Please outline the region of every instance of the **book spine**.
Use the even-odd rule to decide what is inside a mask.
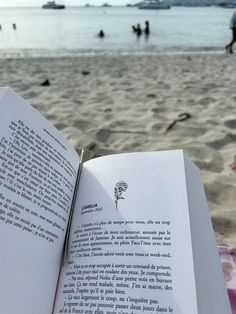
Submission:
[[[82,173],[83,163],[85,160],[85,150],[82,150],[81,155],[81,159],[79,167],[77,174],[75,186],[72,200],[70,212],[68,220],[67,228],[64,243],[62,257],[62,267],[64,266],[68,258],[69,245],[69,241],[71,225],[74,212],[77,194],[78,191],[81,174]]]

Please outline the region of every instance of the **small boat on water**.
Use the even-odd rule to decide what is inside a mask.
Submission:
[[[111,7],[111,5],[107,3],[105,3],[101,6],[104,7]]]
[[[232,3],[233,4],[229,3],[221,3],[217,5],[220,7],[224,8],[228,9],[226,8],[231,9],[235,9],[236,5]]]
[[[138,9],[155,10],[166,9],[170,9],[171,7],[171,6],[165,3],[158,0],[146,0],[138,5]]]
[[[54,1],[49,1],[41,7],[44,9],[65,9],[65,5],[61,4],[56,4],[56,2]]]

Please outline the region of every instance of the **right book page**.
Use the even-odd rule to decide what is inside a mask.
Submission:
[[[62,268],[58,289],[54,313],[99,313],[113,314],[118,313],[137,314],[142,313],[207,314],[230,314],[225,293],[221,295],[222,301],[215,300],[215,304],[219,301],[222,305],[218,312],[216,305],[211,311],[212,298],[208,300],[206,291],[205,303],[199,311],[199,289],[204,289],[196,279],[201,268],[206,266],[200,264],[196,267],[200,260],[195,256],[199,233],[205,234],[206,240],[211,246],[215,245],[209,219],[202,224],[209,230],[204,233],[201,229],[197,232],[199,225],[192,227],[192,201],[196,201],[196,209],[202,205],[197,198],[193,200],[192,193],[200,195],[204,192],[200,186],[200,177],[190,170],[195,166],[187,165],[182,151],[168,151],[162,152],[121,154],[102,157],[84,163],[71,230],[69,245],[69,258],[67,264]],[[218,257],[214,255],[215,260],[206,258],[206,264],[211,263],[208,270],[212,267],[219,271]],[[205,219],[207,209],[204,202],[198,217],[200,221]],[[218,289],[224,292],[223,282],[216,279],[213,284],[222,286]],[[215,287],[211,284],[207,284],[214,291]]]
[[[192,245],[194,266],[198,308],[198,312],[202,314],[207,314],[211,313],[218,314],[227,313],[232,313],[231,310],[226,290],[218,252],[213,230],[209,211],[203,187],[200,176],[199,169],[196,167],[185,157],[186,181],[186,186],[188,195],[189,209],[190,225],[192,241]]]

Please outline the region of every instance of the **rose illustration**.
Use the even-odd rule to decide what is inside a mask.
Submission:
[[[127,183],[123,181],[119,181],[118,184],[117,182],[114,188],[114,195],[115,199],[116,211],[118,208],[118,200],[122,199],[126,199],[122,196],[122,193],[126,191],[128,187],[128,184]]]

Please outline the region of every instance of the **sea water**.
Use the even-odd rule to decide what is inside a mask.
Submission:
[[[0,34],[0,56],[18,56],[65,55],[102,53],[138,53],[168,53],[197,52],[212,52],[223,51],[224,47],[231,37],[231,32],[228,25],[234,9],[227,9],[216,7],[173,7],[168,10],[140,10],[135,7],[68,7],[64,10],[44,10],[40,8],[0,8],[0,23],[2,27]],[[137,37],[132,31],[132,25],[140,24],[144,28],[145,20],[149,21],[151,31],[149,37],[143,36]],[[95,36],[101,29],[106,33],[103,39]],[[12,23],[16,24],[17,29],[13,30]]]

